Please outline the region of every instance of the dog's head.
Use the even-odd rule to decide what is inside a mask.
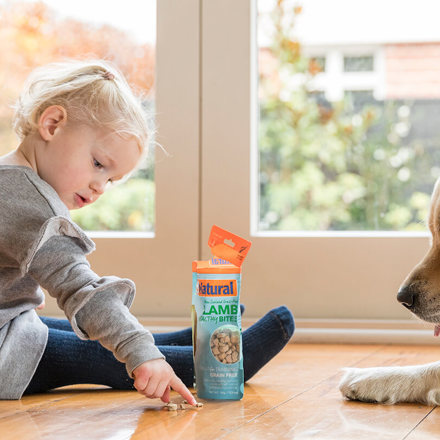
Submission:
[[[430,249],[422,260],[409,274],[400,287],[397,297],[398,301],[417,316],[422,319],[429,322],[440,324],[440,179],[438,179],[435,185],[431,200],[430,210],[428,220],[428,225],[432,236]]]

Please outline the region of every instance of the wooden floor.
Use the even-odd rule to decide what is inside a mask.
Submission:
[[[414,404],[402,404],[394,406],[377,405],[346,401],[341,397],[337,386],[341,375],[340,368],[346,366],[408,365],[440,360],[440,349],[436,347],[391,346],[379,345],[360,346],[344,345],[311,345],[291,344],[275,359],[258,373],[245,387],[245,396],[242,401],[233,402],[209,401],[202,408],[171,412],[162,409],[163,404],[158,400],[149,400],[134,392],[122,392],[96,387],[63,388],[46,394],[26,397],[19,401],[0,401],[0,440],[55,439],[114,440],[137,439],[229,439],[338,439],[423,440],[440,438],[440,408]],[[178,403],[181,399],[174,393],[171,400]]]

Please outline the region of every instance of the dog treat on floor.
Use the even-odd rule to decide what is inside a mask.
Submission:
[[[189,409],[194,407],[193,406],[188,404],[186,400],[182,401],[184,402],[178,404],[169,402],[164,405],[163,408],[168,410],[169,411],[185,410]],[[196,407],[198,408],[203,407],[203,403],[199,402],[197,402],[195,406]]]

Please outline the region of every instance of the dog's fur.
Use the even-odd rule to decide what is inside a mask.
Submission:
[[[341,380],[339,387],[342,394],[349,399],[354,400],[392,404],[400,402],[417,402],[432,405],[440,405],[440,361],[429,364],[415,366],[397,367],[351,368],[344,369],[345,373]],[[425,321],[440,325],[440,178],[436,183],[432,196],[428,221],[432,237],[430,249],[424,258],[409,274],[400,288],[398,299],[414,314]],[[410,292],[411,299],[406,305],[401,298],[404,291]]]

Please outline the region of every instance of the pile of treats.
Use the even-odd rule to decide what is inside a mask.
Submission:
[[[186,410],[185,409],[193,408],[193,406],[188,404],[188,403],[185,399],[183,402],[178,404],[176,403],[172,403],[170,402],[164,405],[165,406],[163,407],[169,411]],[[199,402],[197,402],[196,405],[196,407],[203,407],[203,403]]]
[[[211,338],[211,350],[215,358],[219,361],[225,364],[231,364],[237,362],[239,359],[239,335],[236,331],[225,329],[227,330],[215,331]]]

